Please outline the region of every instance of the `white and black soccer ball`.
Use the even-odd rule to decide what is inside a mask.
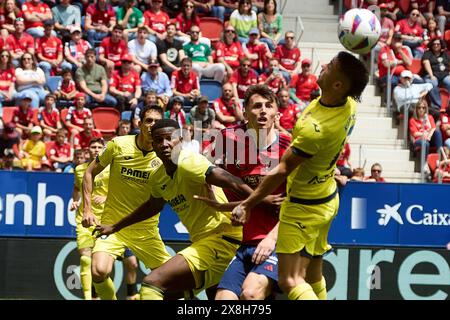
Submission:
[[[355,8],[347,11],[344,15],[340,17],[338,25],[338,37],[342,45],[348,50],[358,54],[368,54],[377,43],[381,33],[381,25],[376,15],[368,9],[359,9]]]

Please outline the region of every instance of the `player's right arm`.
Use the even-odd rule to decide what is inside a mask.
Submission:
[[[115,224],[113,225],[100,225],[96,226],[94,232],[97,232],[97,237],[100,237],[102,235],[108,235],[112,233],[117,232],[126,227],[145,220],[152,217],[160,212],[163,208],[166,201],[162,198],[154,198],[152,195],[149,200],[144,203],[137,209],[132,213],[128,215]]]
[[[84,200],[82,226],[87,227],[94,225],[98,225],[98,221],[92,213],[91,208],[91,197],[93,189],[93,185],[94,181],[96,175],[103,171],[105,167],[98,162],[98,159],[90,163],[83,178],[83,182],[82,187]]]

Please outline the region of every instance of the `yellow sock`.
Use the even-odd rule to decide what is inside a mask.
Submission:
[[[144,283],[142,283],[140,291],[140,296],[141,300],[163,300],[164,296],[164,294],[162,290],[154,286]]]
[[[298,285],[289,292],[288,296],[289,300],[318,300],[318,299],[310,285],[307,283],[303,283]]]
[[[101,282],[98,283],[94,282],[94,286],[97,293],[101,300],[117,300],[116,294],[115,293],[115,289],[113,281],[108,277],[105,281]]]
[[[91,289],[92,285],[91,264],[91,256],[81,255],[80,260],[80,278],[83,292],[85,300],[91,300],[92,298],[92,293]]]
[[[314,292],[317,296],[319,300],[327,300],[326,282],[324,277],[321,277],[323,278],[319,281],[315,283],[310,284]]]

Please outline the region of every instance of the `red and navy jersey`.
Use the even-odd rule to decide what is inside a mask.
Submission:
[[[12,122],[20,124],[24,126],[28,126],[29,124],[33,122],[33,118],[34,114],[33,110],[30,108],[28,108],[25,112],[19,107],[13,111],[13,120]]]
[[[265,175],[280,162],[281,157],[290,146],[291,140],[289,136],[283,134],[279,134],[277,139],[268,147],[258,150],[254,141],[250,136],[245,134],[248,129],[246,123],[221,130],[222,138],[217,141],[214,154],[216,158],[222,159],[223,154],[223,166],[225,170],[240,178],[253,189],[259,185]],[[265,204],[256,206],[252,211],[249,222],[244,225],[243,230],[243,243],[253,243],[265,238],[267,234],[271,231],[278,221],[279,208]],[[229,190],[223,189],[230,202],[244,200]],[[285,193],[286,184],[282,183],[272,194]]]

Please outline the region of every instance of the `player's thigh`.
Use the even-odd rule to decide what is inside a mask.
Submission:
[[[113,268],[114,263],[115,261],[115,257],[110,254],[106,252],[103,252],[99,251],[92,254],[92,274],[94,278],[98,277],[103,278],[109,276]]]
[[[168,253],[157,228],[154,230],[132,230],[128,231],[125,229],[116,234],[133,252],[139,260],[143,262],[146,267],[152,270],[159,267],[171,258],[170,254]]]
[[[221,278],[220,282],[218,286],[218,291],[216,296],[216,300],[238,299],[241,294],[242,290],[242,286],[248,273],[245,261],[250,259],[245,259],[246,248],[242,245],[237,251]]]
[[[250,272],[247,276],[243,284],[242,288],[242,292],[240,298],[243,300],[263,300],[270,295],[272,288],[273,284],[273,280],[269,279],[266,275],[253,272]]]
[[[77,246],[78,250],[86,249],[87,248],[91,249],[94,247],[96,238],[92,236],[92,232],[96,226],[92,226],[88,228],[82,227],[81,223],[77,223],[76,228],[76,238]]]
[[[322,279],[323,259],[322,257],[315,257],[310,260],[310,263],[307,269],[306,277],[306,281],[309,283],[315,283],[321,280]]]

